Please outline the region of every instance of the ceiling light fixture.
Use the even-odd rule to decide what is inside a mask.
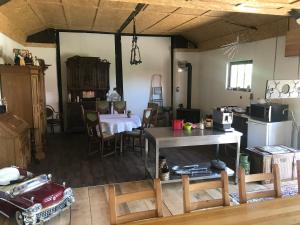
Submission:
[[[133,22],[133,29],[132,46],[131,53],[130,64],[133,65],[137,65],[141,63],[142,63],[141,58],[140,52],[139,48],[137,44],[137,38],[138,40],[136,33],[135,17],[134,15]]]

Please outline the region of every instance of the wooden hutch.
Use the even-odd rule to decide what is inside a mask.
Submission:
[[[16,115],[26,121],[29,125],[31,129],[31,139],[33,152],[36,159],[43,159],[45,156],[45,136],[46,132],[45,93],[44,71],[40,67],[32,66],[17,66],[1,65],[0,68],[1,96],[6,98],[7,102],[7,111],[12,114]]]
[[[27,168],[31,161],[31,153],[30,132],[30,128],[29,124],[22,119],[10,113],[2,113],[0,116],[0,141],[1,145],[0,146],[0,168],[15,165],[13,166],[18,166],[22,168]]]
[[[98,57],[87,57],[73,56],[75,57],[68,58],[66,63],[67,69],[67,91],[68,95],[66,119],[67,119],[67,131],[84,131],[84,124],[82,118],[81,105],[83,105],[85,109],[96,110],[96,100],[106,100],[106,95],[110,88],[109,83],[109,71],[110,63],[106,60],[102,60]]]

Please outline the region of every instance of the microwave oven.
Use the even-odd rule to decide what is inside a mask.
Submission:
[[[281,104],[277,104],[273,103],[271,104],[268,103],[264,104],[251,104],[250,109],[250,115],[252,118],[266,122],[277,122],[284,121],[288,120],[288,105]]]

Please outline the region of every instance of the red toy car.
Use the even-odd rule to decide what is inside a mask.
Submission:
[[[71,188],[66,188],[64,184],[60,185],[51,181],[51,175],[44,175],[35,176],[31,173],[25,170],[15,167],[8,167],[6,168],[0,169],[0,213],[7,217],[15,217],[18,225],[34,225],[43,222],[45,222],[69,207],[74,201],[73,193]]]

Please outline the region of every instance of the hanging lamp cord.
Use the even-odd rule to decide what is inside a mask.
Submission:
[[[300,69],[300,53],[299,51],[298,64],[298,68],[297,72],[298,76],[298,81],[300,78],[300,73],[299,75]]]
[[[276,67],[277,53],[277,46],[278,42],[277,44],[278,40],[278,37],[276,37],[275,52],[274,60],[273,71],[273,80],[275,80],[275,75]]]

